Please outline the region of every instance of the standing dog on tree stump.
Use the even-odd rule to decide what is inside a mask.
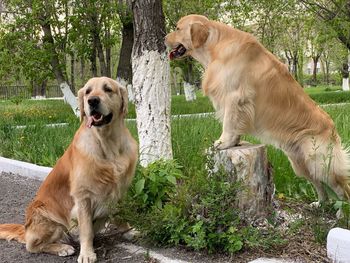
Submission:
[[[13,239],[26,244],[26,248],[29,252],[36,253],[44,252],[61,256],[71,255],[75,252],[72,246],[64,243],[65,235],[78,221],[80,245],[80,254],[78,258],[78,263],[89,263],[97,261],[93,246],[94,234],[108,217],[108,202],[117,202],[126,191],[133,177],[137,160],[137,144],[130,134],[124,123],[124,118],[127,112],[127,90],[110,78],[102,77],[90,79],[78,93],[82,123],[75,135],[72,142],[64,154],[58,161],[39,189],[34,199],[26,210],[26,220],[25,225],[13,224],[0,224],[0,239]]]
[[[250,134],[283,150],[288,157],[296,174],[305,177],[315,186],[320,202],[327,197],[322,182],[326,183],[341,197],[349,199],[350,193],[349,180],[350,160],[348,152],[341,145],[341,141],[332,119],[305,94],[300,85],[293,78],[283,64],[251,35],[219,22],[208,20],[205,16],[195,15],[188,15],[178,21],[176,30],[168,34],[165,41],[167,46],[172,49],[169,54],[170,59],[174,59],[191,56],[202,64],[205,69],[202,85],[203,92],[210,98],[217,112],[218,117],[223,123],[223,130],[221,135],[214,145],[219,149],[224,149],[238,145],[241,135]]]

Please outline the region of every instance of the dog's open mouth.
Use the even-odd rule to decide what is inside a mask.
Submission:
[[[109,114],[105,116],[103,115],[99,112],[95,110],[91,111],[90,116],[88,116],[87,121],[86,127],[90,128],[93,126],[100,126],[105,125],[111,122],[113,115],[112,113]]]
[[[179,44],[179,45],[170,51],[169,57],[171,60],[174,59],[182,57],[186,52],[187,51],[185,47],[181,44]]]

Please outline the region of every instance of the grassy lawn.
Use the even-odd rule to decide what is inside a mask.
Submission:
[[[39,122],[48,123],[71,122],[75,119],[69,106],[62,101],[64,100],[36,100],[24,100],[18,105],[17,105],[10,101],[0,101],[0,113],[4,116],[0,120],[0,124],[3,123],[9,125],[19,125],[36,124]],[[214,110],[211,103],[208,98],[202,95],[201,91],[197,91],[197,100],[190,102],[186,102],[184,95],[172,96],[171,110],[172,115],[202,113],[215,111]],[[305,88],[305,92],[309,94],[313,100],[320,104],[350,102],[350,92],[345,92],[339,91],[339,87],[328,87],[322,86],[320,87],[315,87]],[[129,112],[127,118],[136,118],[135,106],[131,103],[129,103]]]
[[[61,101],[25,101],[18,106],[10,102],[0,102],[0,112],[3,117],[0,121],[0,138],[2,142],[0,149],[0,156],[12,158],[47,166],[53,166],[70,142],[80,122],[73,114],[70,108]],[[221,124],[213,117],[206,118],[176,119],[172,121],[172,139],[174,156],[183,167],[186,175],[191,176],[192,171],[204,168],[204,152],[215,139],[219,137],[221,130]],[[315,194],[309,183],[302,179],[295,176],[286,157],[281,151],[269,146],[268,154],[275,171],[275,180],[277,191],[288,196],[300,197],[314,200]],[[324,107],[334,120],[344,143],[350,145],[350,122],[349,118],[350,105]],[[174,111],[178,114],[192,112],[194,108],[204,112],[208,111],[204,97],[200,97],[196,102],[190,103],[186,102],[182,96],[176,96],[173,100]],[[45,123],[69,122],[68,127],[52,128],[45,128]],[[137,134],[135,122],[128,122],[128,126],[135,138],[137,138]],[[36,125],[21,129],[15,129],[13,125],[27,125],[25,124]],[[256,142],[254,138],[247,136],[246,140]]]
[[[305,92],[308,94],[313,94],[326,92],[335,91],[340,91],[342,90],[341,86],[326,86],[318,85],[320,86],[312,87],[308,87],[304,88]]]

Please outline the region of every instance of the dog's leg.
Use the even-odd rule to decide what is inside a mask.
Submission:
[[[93,244],[94,232],[92,218],[92,212],[91,203],[90,199],[87,198],[77,201],[78,207],[78,220],[79,228],[80,250],[80,254],[78,258],[78,263],[91,263],[96,262],[97,258],[94,252]]]
[[[225,104],[224,114],[223,121],[223,130],[221,135],[219,139],[214,143],[214,147],[220,150],[226,149],[237,145],[240,140],[240,136],[248,132],[251,125],[254,114],[254,108],[253,104],[247,101],[247,102],[242,103],[240,99],[235,96],[231,98],[226,99]]]
[[[308,179],[313,185],[317,192],[318,196],[318,202],[314,202],[310,205],[313,206],[318,207],[322,201],[323,202],[326,198],[326,194],[321,182],[318,177],[317,174],[321,172],[318,168],[319,163],[315,163],[311,165],[307,166],[305,162],[306,160],[302,157],[303,155],[301,152],[299,157],[292,156],[287,153],[285,154],[287,154],[292,167],[296,175]]]
[[[214,142],[214,147],[217,149],[221,150],[228,149],[228,148],[236,146],[239,143],[240,139],[240,135],[236,134],[232,129],[233,127],[232,123],[224,119],[223,124],[223,130],[221,135],[219,139]]]
[[[67,256],[71,255],[75,253],[75,249],[71,246],[67,244],[60,243],[59,240],[62,238],[63,232],[62,228],[56,224],[44,219],[37,225],[31,224],[27,229],[25,234],[26,246],[27,251],[31,253],[39,253],[43,252],[60,256]]]

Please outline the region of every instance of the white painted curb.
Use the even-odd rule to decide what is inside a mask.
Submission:
[[[287,260],[274,258],[261,258],[251,261],[247,262],[249,263],[295,263],[296,261]]]
[[[327,256],[333,261],[331,262],[339,263],[343,263],[350,262],[350,231],[346,229],[340,228],[336,227],[338,228],[332,228],[329,232],[327,236]]]
[[[126,250],[131,254],[148,254],[153,258],[157,259],[160,263],[190,263],[187,261],[185,261],[177,259],[167,257],[161,254],[144,248],[133,244],[121,243],[122,244],[118,244],[117,246]]]
[[[51,172],[52,168],[50,167],[46,167],[33,164],[16,160],[0,157],[0,172],[4,172],[18,174],[22,176],[43,180],[45,179],[47,175]]]

